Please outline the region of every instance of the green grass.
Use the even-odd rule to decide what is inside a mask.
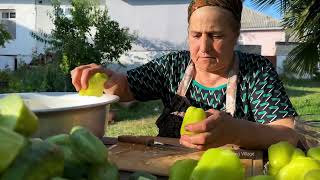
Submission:
[[[126,120],[118,122],[115,124],[113,124],[109,125],[106,132],[107,136],[111,136],[126,135],[145,135],[156,136],[158,133],[158,129],[155,124],[155,122],[158,116],[154,116],[147,118],[143,118],[136,120]]]
[[[153,101],[149,102],[140,102],[132,106],[133,107],[126,108],[116,104],[111,107],[117,112],[117,121],[107,127],[106,135],[111,136],[115,136],[127,134],[128,135],[150,135],[154,136],[158,134],[158,130],[155,124],[156,120],[162,111],[163,107],[161,101]],[[302,80],[298,80],[296,81],[286,81],[285,87],[292,103],[297,111],[299,115],[312,114],[320,114],[320,81]]]
[[[289,82],[286,86],[287,91],[291,101],[299,115],[312,114],[320,114],[320,81],[301,80],[297,82]]]
[[[143,102],[139,102],[128,107],[123,107],[118,104],[114,104],[111,108],[116,112],[116,122],[108,125],[106,132],[107,136],[130,135],[149,135],[154,136],[158,134],[158,129],[155,124],[156,120],[162,111],[163,107],[162,103],[159,99],[155,101]]]

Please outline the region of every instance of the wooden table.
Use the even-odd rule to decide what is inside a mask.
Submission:
[[[199,159],[204,151],[197,151],[185,148],[165,147],[164,148],[160,147],[146,146],[142,144],[135,144],[131,143],[117,142],[117,138],[111,138],[105,137],[103,140],[109,149],[109,159],[115,163],[120,170],[121,179],[128,179],[128,176],[133,172],[141,170],[148,172],[157,176],[160,180],[168,179],[168,174],[170,166],[177,160],[184,159]],[[236,146],[232,145],[227,145],[226,147],[232,148],[239,156],[246,170],[245,174],[247,177],[255,175],[261,175],[263,172],[263,155],[262,151],[244,150],[240,149]],[[169,138],[155,137],[156,141],[166,144],[179,145],[178,139]]]

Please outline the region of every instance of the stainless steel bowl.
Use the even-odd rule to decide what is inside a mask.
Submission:
[[[98,137],[104,136],[106,127],[110,104],[119,100],[119,96],[109,95],[106,94],[100,97],[79,96],[78,93],[54,92],[41,92],[39,93],[15,93],[22,97],[29,108],[38,116],[39,120],[39,128],[33,137],[45,138],[52,135],[64,133],[69,133],[73,126],[80,125],[88,129]],[[7,94],[2,94],[0,97],[5,95]]]

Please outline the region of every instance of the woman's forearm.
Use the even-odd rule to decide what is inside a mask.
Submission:
[[[106,93],[116,95],[120,97],[120,102],[127,102],[135,100],[133,93],[131,92],[127,78],[127,76],[123,74],[116,74],[115,82],[111,82],[107,89],[105,89]]]
[[[238,128],[236,130],[235,144],[241,147],[251,149],[267,149],[271,145],[280,141],[287,141],[293,145],[297,145],[298,139],[298,135],[293,129],[293,119],[283,119],[267,124],[260,124],[253,122],[241,120],[237,120]]]

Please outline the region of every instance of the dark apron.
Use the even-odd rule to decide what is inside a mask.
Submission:
[[[159,132],[158,136],[163,137],[180,138],[180,130],[183,119],[185,113],[187,108],[191,105],[189,101],[185,96],[194,76],[194,70],[195,70],[193,62],[191,60],[180,83],[177,91],[170,104],[165,107],[162,113],[156,122],[157,127],[159,128]],[[226,95],[226,112],[234,116],[235,110],[236,101],[237,81],[237,76],[239,69],[239,62],[237,53],[235,53],[234,58],[234,63],[228,74],[228,81]]]

